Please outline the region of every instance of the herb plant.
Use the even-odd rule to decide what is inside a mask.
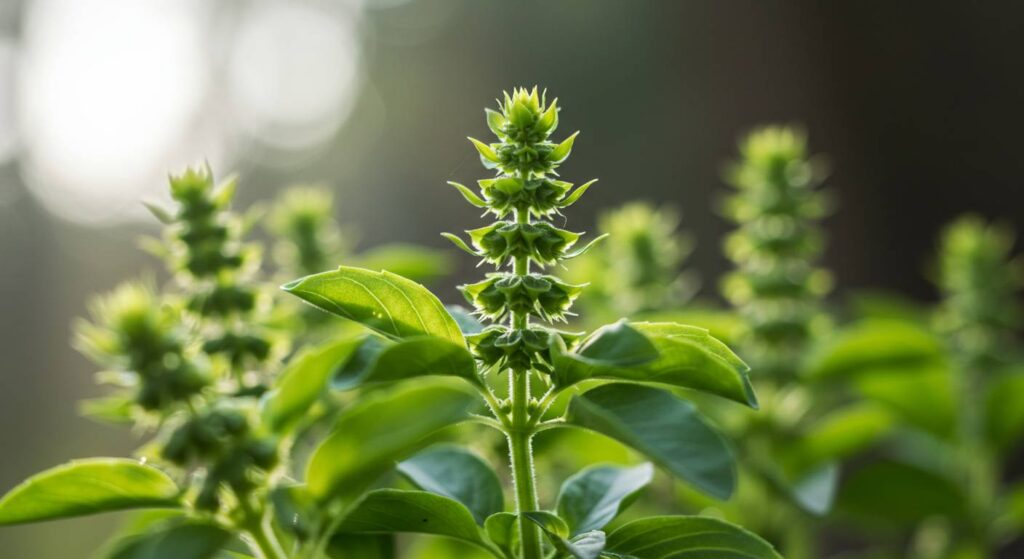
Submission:
[[[665,516],[634,520],[606,533],[606,527],[651,479],[651,466],[592,466],[565,481],[554,507],[542,508],[536,484],[532,441],[539,433],[556,428],[582,428],[609,436],[647,456],[655,464],[714,497],[727,498],[737,482],[730,447],[694,406],[674,393],[650,384],[704,391],[751,407],[757,404],[746,377],[747,367],[724,345],[699,328],[669,323],[613,323],[586,334],[557,330],[554,324],[565,320],[583,285],[569,284],[546,270],[587,250],[574,248],[581,235],[555,226],[549,220],[580,198],[593,181],[577,188],[557,178],[556,171],[570,154],[576,134],[558,143],[548,141],[559,122],[559,107],[533,89],[506,94],[497,111],[487,110],[487,124],[499,141],[489,144],[472,139],[485,167],[496,171],[496,177],[479,180],[480,191],[452,182],[466,200],[498,220],[469,232],[471,243],[447,234],[456,245],[497,270],[461,290],[486,326],[463,314],[452,315],[425,289],[394,274],[347,267],[298,279],[283,288],[325,311],[362,323],[374,331],[357,350],[358,364],[340,370],[334,385],[350,389],[439,375],[462,378],[478,395],[486,413],[445,413],[448,403],[440,399],[419,410],[380,409],[377,418],[403,432],[410,427],[389,421],[395,413],[417,424],[438,418],[438,426],[470,419],[499,431],[507,440],[514,499],[513,512],[505,511],[497,475],[478,456],[459,447],[434,447],[401,463],[400,470],[420,490],[378,489],[360,498],[345,487],[360,449],[340,442],[347,432],[339,428],[313,455],[306,482],[311,491],[349,511],[337,526],[340,533],[419,532],[453,537],[475,544],[498,557],[533,559],[544,557],[657,557],[709,553],[730,557],[777,557],[771,546],[742,529],[711,517]]]
[[[657,208],[646,202],[633,202],[601,215],[598,221],[598,230],[609,237],[586,254],[570,263],[568,275],[589,282],[588,289],[580,296],[580,305],[588,314],[588,320],[642,315],[681,307],[688,303],[700,286],[695,271],[682,269],[694,246],[693,237],[678,231],[680,220],[678,213],[670,208]]]

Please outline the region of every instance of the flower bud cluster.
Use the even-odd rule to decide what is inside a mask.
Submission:
[[[309,186],[296,186],[286,190],[275,201],[268,220],[269,231],[282,240],[274,248],[274,256],[279,266],[291,275],[308,275],[317,273],[336,265],[336,258],[342,251],[342,234],[333,216],[334,200],[330,190]]]
[[[747,357],[765,374],[779,376],[792,375],[814,330],[825,320],[820,310],[820,300],[830,287],[830,277],[826,271],[814,265],[823,248],[822,236],[817,223],[826,211],[823,197],[818,188],[823,178],[821,170],[807,157],[806,140],[802,133],[786,127],[769,127],[751,133],[741,144],[742,159],[730,168],[729,180],[738,191],[726,201],[726,215],[739,226],[727,239],[724,249],[737,268],[724,282],[724,293],[744,318],[749,330],[746,342]]]
[[[574,189],[571,183],[555,179],[556,169],[569,157],[576,134],[557,144],[548,140],[557,127],[559,118],[557,100],[550,103],[535,89],[515,89],[511,95],[506,93],[498,111],[486,110],[488,126],[498,139],[496,143],[487,144],[471,138],[486,168],[496,170],[496,177],[478,181],[479,193],[457,183],[451,183],[467,201],[499,219],[496,223],[468,232],[472,247],[453,235],[448,237],[458,246],[501,271],[490,274],[482,282],[461,286],[463,294],[479,315],[492,321],[508,320],[507,324],[493,324],[469,338],[479,360],[486,366],[517,371],[551,371],[549,349],[552,335],[563,335],[547,327],[530,325],[531,317],[547,322],[565,321],[572,305],[584,286],[570,284],[554,276],[530,271],[531,266],[549,267],[580,254],[587,249],[572,250],[582,234],[558,228],[547,220],[577,200],[594,181]]]
[[[171,196],[178,206],[174,216],[170,218],[169,237],[176,265],[190,294],[188,308],[200,315],[205,326],[210,326],[203,349],[207,354],[224,356],[234,372],[241,373],[247,366],[265,361],[271,353],[271,339],[253,325],[259,301],[259,292],[250,280],[251,271],[259,265],[258,251],[241,241],[243,227],[240,219],[229,211],[236,184],[232,178],[221,185],[216,185],[209,167],[188,170],[170,179]]]
[[[965,366],[974,371],[985,372],[996,369],[1010,360],[1015,337],[1024,317],[1018,296],[1024,284],[1024,259],[1013,257],[1014,235],[1012,230],[1005,226],[988,224],[976,216],[966,216],[956,221],[946,229],[941,238],[938,268],[939,287],[944,296],[939,318],[940,327],[950,335],[958,355],[962,356]]]
[[[171,433],[161,452],[163,458],[180,467],[208,466],[194,503],[196,507],[203,510],[218,510],[221,505],[221,490],[225,487],[229,488],[237,500],[246,499],[258,485],[265,473],[278,464],[278,449],[276,441],[269,437],[260,437],[253,433],[252,421],[242,410],[213,408],[190,418]]]
[[[194,363],[195,353],[188,347],[187,337],[173,311],[163,306],[151,287],[141,283],[125,283],[111,293],[96,300],[91,309],[93,322],[82,321],[76,326],[78,347],[89,356],[112,371],[109,380],[133,391],[132,398],[140,407],[149,412],[172,409],[178,404],[189,400],[201,392],[210,382],[206,373]]]
[[[597,226],[600,232],[608,235],[608,239],[599,247],[569,266],[573,277],[589,277],[595,279],[581,303],[604,310],[615,318],[639,313],[678,309],[693,297],[700,285],[694,273],[680,271],[693,249],[694,243],[691,237],[678,232],[680,217],[671,208],[657,208],[645,202],[634,202],[600,216]]]

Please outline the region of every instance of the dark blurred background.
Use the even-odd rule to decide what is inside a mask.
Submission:
[[[448,179],[468,182],[486,175],[465,135],[487,136],[483,111],[504,88],[537,84],[561,99],[563,132],[583,129],[572,158],[563,169],[566,180],[602,179],[569,216],[576,227],[590,227],[597,211],[637,198],[676,205],[700,244],[692,263],[706,280],[705,295],[714,296],[714,280],[727,268],[718,246],[727,226],[712,209],[724,188],[719,177],[739,134],[760,123],[797,123],[806,127],[814,150],[828,156],[837,211],[827,222],[830,243],[825,261],[837,276],[837,296],[867,287],[893,290],[924,300],[934,296],[924,272],[937,229],[955,215],[969,210],[1024,226],[1024,140],[1024,3],[894,2],[369,0],[0,0],[0,489],[6,490],[31,473],[73,457],[126,453],[133,443],[130,434],[78,418],[75,402],[94,393],[92,366],[68,347],[69,323],[84,312],[88,296],[159,265],[135,248],[138,235],[156,230],[138,201],[163,198],[166,173],[206,158],[219,174],[240,173],[242,205],[267,198],[288,183],[313,181],[331,184],[340,203],[339,218],[361,232],[360,245],[407,240],[444,248],[439,231],[477,227],[477,214],[443,183]],[[83,557],[99,543],[115,518],[0,530],[0,556],[14,558]],[[440,290],[454,300],[453,279]],[[463,258],[462,275],[473,266]]]

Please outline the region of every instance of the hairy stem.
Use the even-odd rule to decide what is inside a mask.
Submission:
[[[513,371],[512,376],[512,405],[511,424],[507,435],[508,439],[516,501],[516,511],[519,516],[523,559],[539,559],[541,555],[539,535],[536,525],[521,513],[539,509],[535,480],[531,441],[533,434],[528,406],[529,396],[529,371]]]
[[[509,371],[510,379],[511,419],[508,426],[508,438],[513,481],[515,488],[516,511],[519,516],[519,522],[523,559],[539,559],[542,555],[538,527],[521,513],[539,509],[535,478],[532,445],[534,422],[529,409],[530,393],[530,369]],[[514,259],[514,274],[521,276],[529,274],[529,257]],[[513,329],[525,329],[528,325],[528,315],[513,313],[511,319]],[[517,223],[529,223],[529,211],[516,211],[516,219]]]

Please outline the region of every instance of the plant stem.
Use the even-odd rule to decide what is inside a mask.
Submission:
[[[246,516],[245,531],[251,538],[256,547],[258,559],[289,559],[278,541],[263,512],[256,509],[244,499],[241,499],[241,507]]]
[[[523,515],[524,512],[535,511],[539,509],[532,452],[532,438],[534,434],[534,419],[531,415],[529,406],[530,398],[530,369],[509,370],[510,382],[511,416],[507,432],[513,481],[515,489],[516,512],[518,515],[523,559],[540,559],[542,555],[538,527]],[[516,257],[514,263],[514,273],[520,277],[529,274],[530,257]],[[523,330],[529,326],[528,317],[525,313],[511,313],[511,328]],[[515,215],[517,223],[524,224],[529,223],[529,211],[517,211]]]
[[[534,473],[534,467],[531,442],[533,434],[527,405],[529,400],[529,371],[512,371],[512,412],[511,423],[507,434],[510,452],[513,482],[515,487],[516,511],[519,517],[523,559],[539,559],[541,555],[539,535],[536,525],[521,513],[539,509]]]

